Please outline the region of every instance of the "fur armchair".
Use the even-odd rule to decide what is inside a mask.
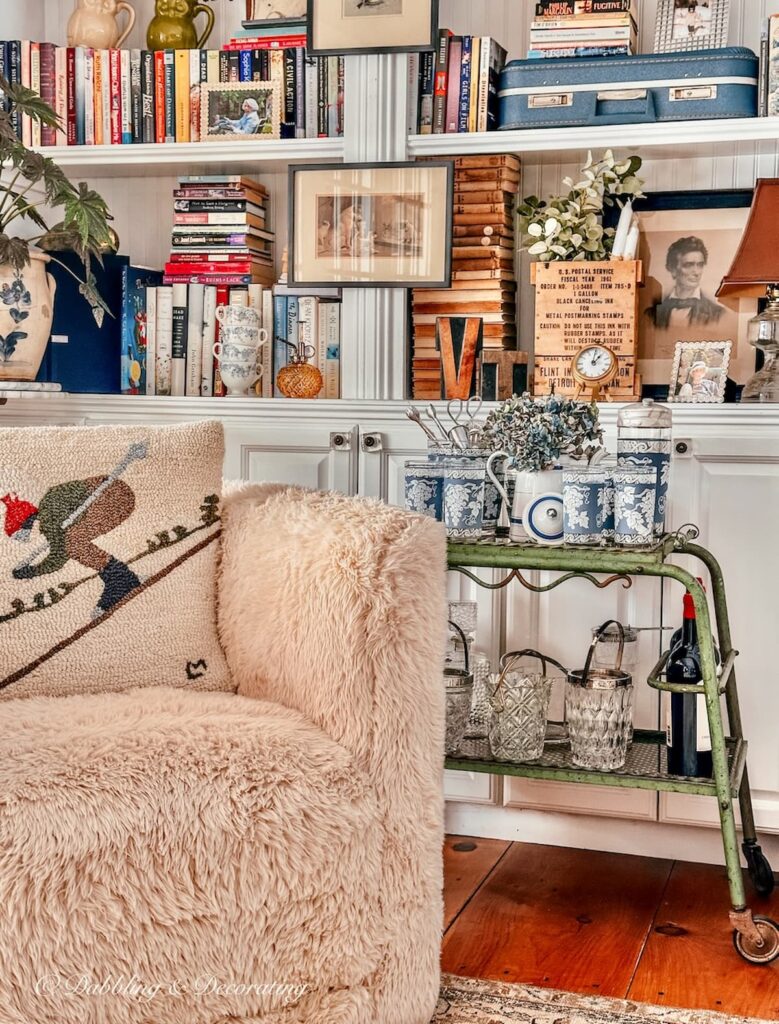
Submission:
[[[219,628],[238,693],[196,693],[164,686],[118,694],[19,699],[0,704],[0,871],[0,1023],[11,1024],[347,1024],[429,1024],[438,993],[442,873],[443,694],[439,679],[445,632],[445,544],[441,525],[380,504],[281,486],[239,488],[224,500]]]

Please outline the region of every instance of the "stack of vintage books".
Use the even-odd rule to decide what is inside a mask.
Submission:
[[[613,57],[625,56],[638,53],[638,0],[537,0],[535,7],[536,18],[531,24],[528,58]]]
[[[514,154],[461,157],[455,160],[455,184],[452,250],[452,280],[450,289],[414,289],[413,294],[413,394],[416,399],[435,399],[447,397],[443,384],[442,361],[437,339],[437,324],[440,318],[479,318],[483,322],[483,350],[515,350],[517,346],[514,234],[515,205],[520,182],[520,161]]]

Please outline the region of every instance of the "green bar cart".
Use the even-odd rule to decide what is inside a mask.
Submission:
[[[779,958],[779,925],[768,917],[754,916],[746,901],[734,811],[734,798],[739,800],[743,838],[741,846],[752,883],[760,896],[768,896],[774,888],[774,874],[757,841],[746,761],[747,745],[743,732],[735,674],[736,651],[732,645],[722,569],[712,554],[697,543],[698,529],[688,526],[666,536],[656,546],[640,549],[519,544],[497,539],[469,543],[449,542],[447,566],[489,590],[505,587],[514,579],[535,592],[546,592],[573,578],[585,578],[601,588],[619,580],[629,587],[634,577],[658,577],[679,581],[693,597],[698,624],[703,680],[701,685],[667,683],[663,675],[668,653],[656,664],[647,683],[660,691],[701,693],[705,696],[712,744],[713,779],[677,777],[667,773],[665,733],[636,730],[626,765],[617,771],[603,772],[579,768],[572,763],[567,746],[549,745],[540,759],[529,763],[509,764],[492,761],[485,743],[483,751],[447,757],[446,768],[532,778],[704,795],[717,798],[732,907],[730,915],[735,946],[741,957],[754,964],[767,964]],[[669,560],[674,555],[692,556],[704,564],[710,573],[716,630],[722,662],[719,673],[706,592],[693,574]],[[562,573],[545,586],[535,586],[522,576],[522,570]],[[484,582],[473,569],[507,570],[507,575],[497,583]],[[726,736],[720,697],[725,696],[730,735]]]

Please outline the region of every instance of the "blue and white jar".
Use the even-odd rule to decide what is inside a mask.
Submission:
[[[405,508],[409,511],[429,516],[443,522],[443,487],[444,467],[428,460],[416,460],[407,460],[404,465]]]
[[[496,530],[501,509],[501,497],[495,484],[489,477],[485,477],[484,502],[482,524],[482,537],[487,538],[495,536]],[[438,450],[432,450],[428,452],[428,460],[443,467],[447,466],[451,460],[485,462],[488,452],[480,448],[472,448],[461,451],[453,450],[444,451]]]
[[[617,456],[619,465],[649,468],[656,470],[657,476],[656,499],[653,530],[657,539],[664,533],[671,462],[672,438],[672,413],[670,407],[657,404],[649,398],[642,402],[629,405],[620,411],[618,418]]]
[[[457,540],[476,540],[482,537],[484,526],[485,485],[486,477],[486,460],[482,458],[457,458],[451,457],[444,462],[443,497],[443,516],[449,538]]]
[[[583,545],[597,545],[614,537],[614,494],[612,472],[601,465],[563,468],[564,540],[566,544]]]
[[[617,544],[623,546],[647,546],[653,544],[655,539],[655,519],[657,471],[653,468],[626,466],[613,470],[615,501],[615,539]]]

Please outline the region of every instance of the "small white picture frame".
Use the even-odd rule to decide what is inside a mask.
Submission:
[[[729,14],[730,0],[658,0],[654,49],[655,53],[682,52],[723,48],[728,45]]]
[[[680,342],[676,343],[668,400],[672,403],[716,404],[724,402],[726,385],[732,347],[732,341],[710,341],[706,342]]]

